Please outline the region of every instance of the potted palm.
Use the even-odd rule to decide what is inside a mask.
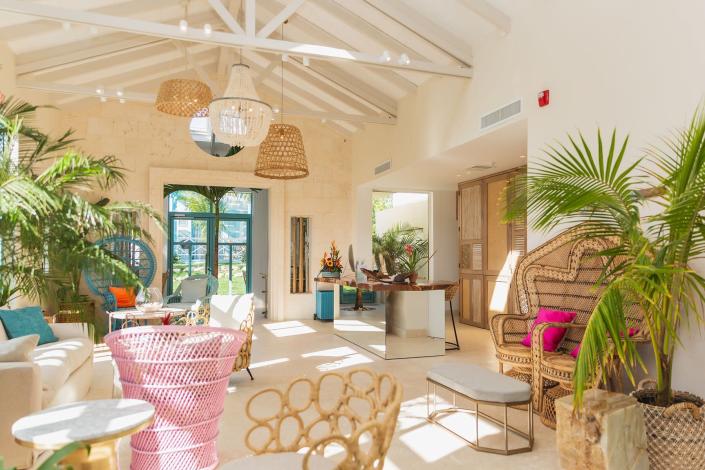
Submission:
[[[70,130],[56,140],[28,125],[38,107],[16,100],[8,99],[0,102],[0,244],[2,259],[0,266],[0,307],[19,296],[48,300],[56,295],[60,301],[86,301],[79,291],[82,269],[87,266],[110,274],[130,285],[139,281],[126,264],[93,243],[95,239],[116,234],[130,234],[150,241],[149,233],[142,228],[134,214],[145,216],[159,222],[159,218],[152,209],[142,203],[128,202],[90,201],[86,195],[92,191],[113,189],[124,184],[124,173],[115,157],[94,158],[69,148],[75,143]],[[93,310],[80,309],[81,320],[92,328],[95,323]]]
[[[530,168],[529,174],[514,181],[510,188],[512,195],[524,194],[525,198],[508,197],[508,219],[528,213],[529,223],[539,230],[550,230],[565,224],[583,223],[585,227],[579,237],[612,237],[615,247],[601,254],[610,260],[603,275],[605,286],[585,331],[574,373],[574,406],[580,410],[584,390],[605,378],[615,361],[622,365],[633,384],[635,369],[639,368],[654,374],[655,379],[651,388],[634,392],[644,411],[651,465],[656,468],[694,468],[705,463],[705,421],[701,417],[704,400],[691,394],[672,390],[673,363],[679,346],[679,327],[685,322],[700,321],[703,317],[701,306],[705,298],[705,279],[688,264],[705,254],[705,110],[699,110],[687,128],[666,141],[665,149],[650,149],[646,156],[627,163],[625,157],[629,138],[618,141],[614,132],[605,142],[598,131],[596,146],[590,147],[582,135],[576,139],[569,136],[569,143],[549,147],[544,160]],[[655,364],[647,369],[629,333],[624,312],[637,303],[643,312]]]

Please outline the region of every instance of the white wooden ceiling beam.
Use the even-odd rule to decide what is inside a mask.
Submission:
[[[495,7],[485,0],[461,0],[462,4],[479,16],[492,24],[502,33],[507,34],[511,31],[511,19],[503,12]]]
[[[17,87],[27,89],[31,89],[46,92],[78,95],[97,98],[103,96],[113,99],[123,98],[128,101],[142,102],[147,103],[154,103],[156,96],[155,94],[147,93],[124,91],[121,96],[117,94],[117,89],[106,88],[102,94],[97,94],[95,88],[82,85],[78,85],[62,84],[24,79],[17,80]],[[327,119],[333,121],[345,121],[361,123],[395,124],[395,119],[376,116],[349,114],[337,112],[318,111],[302,109],[284,109],[284,115],[311,117],[322,119]]]
[[[239,47],[273,53],[283,53],[316,59],[357,63],[363,65],[403,70],[408,70],[438,75],[442,75],[468,78],[472,76],[471,69],[466,67],[428,63],[424,61],[412,60],[407,64],[401,63],[393,58],[388,62],[382,60],[379,55],[313,44],[305,44],[216,31],[209,36],[198,30],[180,31],[179,26],[78,10],[73,10],[46,4],[39,4],[17,0],[0,0],[0,11],[29,15],[56,21],[68,21],[137,34],[182,40],[220,46]]]
[[[191,68],[195,71],[198,76],[200,80],[207,84],[212,91],[215,92],[216,86],[214,82],[210,78],[203,68],[194,60],[192,56],[189,52],[187,48],[182,42],[178,41],[172,41],[176,48],[180,51]]]
[[[244,35],[245,32],[230,12],[220,0],[208,0],[210,5],[215,11],[228,28],[234,33],[240,35]]]
[[[249,37],[254,37],[256,32],[256,5],[255,0],[245,0],[245,35]]]
[[[278,60],[271,60],[267,67],[261,71],[253,81],[254,86],[256,87],[269,77],[269,76],[280,63]]]
[[[263,27],[257,32],[257,37],[264,38],[268,37],[283,23],[292,15],[297,11],[306,0],[291,0],[289,4],[286,6],[277,14]]]
[[[364,0],[370,5],[415,33],[420,37],[427,41],[431,42],[461,63],[466,65],[472,63],[472,57],[470,47],[461,39],[419,12],[411,8],[406,4],[400,0]]]
[[[84,64],[95,60],[107,58],[130,52],[137,51],[146,48],[165,43],[169,39],[155,39],[151,37],[132,37],[127,39],[108,43],[83,49],[66,54],[52,56],[47,58],[16,65],[15,69],[18,76],[29,74],[52,72],[66,68]]]

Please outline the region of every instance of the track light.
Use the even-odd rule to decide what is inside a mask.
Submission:
[[[104,103],[107,102],[107,97],[103,96],[100,96],[100,102]]]
[[[95,90],[98,95],[102,95],[104,92],[105,91],[102,85],[100,85],[96,87],[96,90]]]
[[[186,33],[188,30],[188,23],[186,19],[181,19],[179,22],[179,28],[181,32]]]
[[[123,98],[120,98],[119,101],[120,104],[123,104],[127,101]]]
[[[205,36],[211,36],[212,32],[212,28],[211,24],[207,23],[203,25],[203,31]]]
[[[120,88],[119,87],[116,91],[116,95],[119,97],[123,97],[124,93],[122,89]]]
[[[402,53],[399,58],[397,62],[401,65],[409,65],[411,61],[409,57],[406,53]]]
[[[307,67],[311,66],[310,65],[310,61],[309,57],[304,56],[303,59],[303,65]]]
[[[388,50],[384,50],[381,55],[379,59],[381,63],[387,63],[391,61],[391,55],[389,51]]]

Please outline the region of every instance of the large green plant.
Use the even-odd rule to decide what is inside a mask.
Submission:
[[[159,223],[158,216],[145,204],[133,202],[109,202],[104,199],[92,203],[87,195],[95,191],[105,191],[124,184],[124,173],[113,156],[95,158],[68,148],[74,144],[71,131],[66,132],[58,139],[54,139],[29,125],[37,108],[21,101],[9,99],[0,103],[0,267],[0,305],[4,305],[18,295],[45,298],[60,289],[69,297],[77,297],[81,271],[85,266],[121,279],[128,284],[139,284],[139,279],[125,263],[93,243],[97,238],[127,233],[150,241],[149,234],[140,227],[139,216],[146,215]]]
[[[623,364],[632,382],[634,369],[644,364],[627,332],[625,311],[636,302],[643,312],[654,356],[658,406],[668,406],[673,400],[671,384],[674,356],[679,340],[679,326],[689,319],[701,320],[705,280],[687,264],[694,259],[701,258],[705,249],[705,113],[699,109],[687,129],[665,140],[664,149],[650,149],[646,156],[629,163],[625,160],[628,138],[618,143],[614,132],[607,142],[598,133],[596,147],[591,147],[582,136],[576,139],[569,136],[569,143],[547,148],[545,160],[531,166],[529,175],[512,183],[513,194],[526,194],[526,200],[515,198],[508,211],[508,219],[527,211],[530,223],[537,229],[548,230],[565,224],[584,223],[583,237],[614,237],[615,247],[601,254],[609,260],[603,274],[604,288],[587,326],[575,369],[574,380],[576,405],[581,405],[584,389],[606,374],[611,361],[617,360]]]
[[[398,224],[379,235],[373,232],[372,239],[372,247],[376,265],[378,269],[386,271],[387,274],[394,275],[400,272],[399,261],[405,254],[404,246],[414,243],[417,237],[417,233],[420,229],[413,228],[408,224]]]

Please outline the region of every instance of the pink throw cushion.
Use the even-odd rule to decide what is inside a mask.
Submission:
[[[551,310],[540,306],[537,316],[532,325],[528,334],[522,341],[523,346],[531,347],[531,336],[535,326],[542,323],[555,322],[567,323],[572,321],[575,317],[577,313],[557,310]],[[544,341],[543,345],[545,351],[553,352],[557,349],[566,332],[566,328],[554,327],[549,327],[544,331],[543,338]]]
[[[570,353],[572,357],[577,359],[581,346],[582,343],[577,344]],[[639,329],[634,327],[630,327],[628,330],[628,334],[630,338],[631,337],[638,333]]]

